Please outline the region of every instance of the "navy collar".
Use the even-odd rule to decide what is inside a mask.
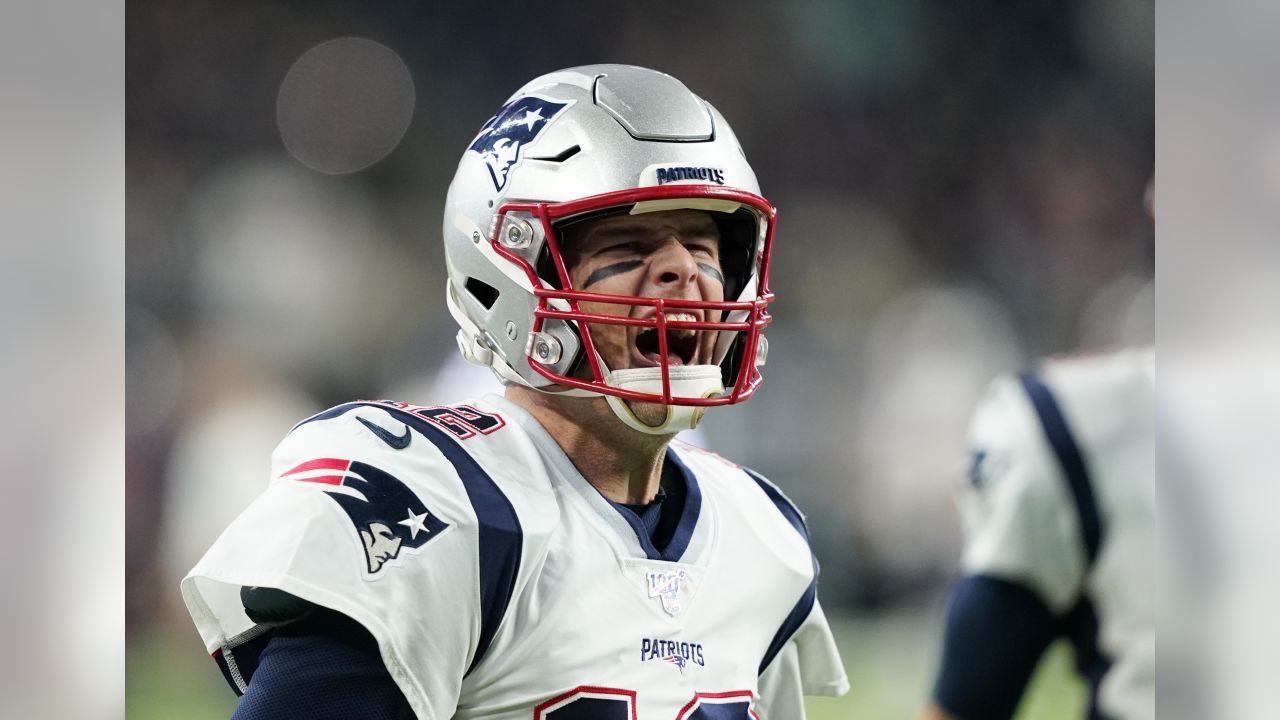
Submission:
[[[669,496],[665,489],[660,486],[654,499],[649,503],[644,505],[625,503],[620,506],[634,513],[639,517],[651,538],[664,514],[664,507],[662,503],[667,500]],[[683,487],[677,496],[683,498]],[[662,545],[655,537],[655,545]]]
[[[521,426],[546,460],[600,515],[619,534],[626,533],[623,523],[630,528],[641,549],[649,559],[680,562],[692,542],[699,519],[702,501],[701,493],[696,477],[669,445],[666,451],[663,469],[663,484],[666,488],[663,502],[659,506],[660,516],[652,534],[635,512],[608,499],[584,478],[557,442],[535,418],[521,407],[501,396],[489,395],[484,400]],[[676,497],[682,489],[684,498]],[[654,537],[660,541],[655,546]]]
[[[667,448],[663,469],[663,480],[666,487],[661,489],[653,502],[641,508],[639,514],[631,506],[608,501],[632,528],[642,548],[649,559],[679,562],[689,544],[701,510],[701,494],[694,475],[671,448]]]

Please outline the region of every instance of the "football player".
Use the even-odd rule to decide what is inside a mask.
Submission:
[[[1041,654],[1055,638],[1066,637],[1074,647],[1077,670],[1088,685],[1088,718],[1154,719],[1155,640],[1154,623],[1155,500],[1154,461],[1154,352],[1149,348],[1047,361],[1037,373],[997,378],[975,411],[971,427],[971,465],[958,497],[966,538],[962,561],[964,576],[953,587],[947,611],[941,665],[925,720],[1011,718]]]
[[[816,595],[817,570],[802,515],[769,480],[714,454],[672,441],[675,432],[696,426],[707,408],[745,401],[758,388],[767,351],[768,272],[775,217],[727,122],[714,108],[672,77],[636,66],[602,65],[567,69],[536,78],[514,94],[469,143],[449,189],[444,218],[448,307],[460,326],[457,341],[466,359],[493,369],[506,393],[442,407],[373,400],[343,404],[300,422],[274,451],[270,486],[225,532],[183,582],[182,592],[205,644],[242,700],[235,718],[490,718],[494,720],[694,720],[804,717],[803,694],[842,694],[848,683]]]

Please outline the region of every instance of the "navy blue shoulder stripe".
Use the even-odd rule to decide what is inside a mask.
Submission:
[[[790,500],[784,495],[771,483],[758,474],[748,468],[743,468],[747,475],[751,477],[777,507],[779,511],[787,520],[804,538],[806,542],[810,541],[809,533],[805,522],[800,512]]]
[[[481,629],[476,652],[466,674],[471,672],[485,655],[511,600],[520,566],[523,542],[523,532],[516,512],[510,501],[491,478],[456,440],[430,422],[408,411],[377,403],[356,402],[342,405],[303,421],[299,425],[318,420],[331,419],[361,406],[374,407],[384,410],[418,432],[435,445],[456,470],[465,488],[478,520],[480,585],[481,589]]]
[[[816,588],[819,569],[817,559],[811,555],[814,569],[813,578],[772,639],[758,668],[758,674],[763,674],[776,656],[808,617],[816,600]],[[749,469],[743,468],[747,475],[752,478],[775,505],[779,511],[809,544],[810,537],[804,520],[797,508],[776,487],[759,475]]]
[[[1102,521],[1093,492],[1090,476],[1078,446],[1048,386],[1036,374],[1024,373],[1020,378],[1038,416],[1046,436],[1057,458],[1066,478],[1076,506],[1081,527],[1087,568],[1092,568],[1099,551],[1103,534]]]
[[[311,422],[332,419],[340,416],[354,409],[364,406],[369,406],[378,407],[384,409],[390,409],[382,405],[359,402],[348,402],[318,413],[299,422],[291,428],[290,433],[298,428]]]

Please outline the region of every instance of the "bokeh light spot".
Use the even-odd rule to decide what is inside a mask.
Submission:
[[[277,99],[277,123],[285,148],[300,162],[316,171],[328,174],[345,174],[365,169],[387,156],[400,142],[412,118],[415,100],[414,83],[407,67],[399,55],[385,45],[363,38],[339,38],[327,41],[307,51],[292,66],[282,82]]]

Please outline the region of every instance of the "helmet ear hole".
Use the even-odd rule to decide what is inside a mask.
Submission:
[[[499,296],[499,291],[492,286],[474,277],[468,277],[465,282],[465,287],[469,294],[487,310],[491,309],[496,302]]]
[[[558,290],[563,289],[548,244],[544,243],[543,249],[535,265],[535,271],[538,276],[551,287]]]
[[[743,360],[744,348],[747,339],[745,332],[739,332],[732,342],[729,349],[720,365],[722,376],[722,384],[727,388],[732,388],[736,384],[737,376]]]
[[[726,300],[737,300],[749,282],[755,263],[756,239],[758,235],[758,218],[749,210],[741,208],[731,214],[711,213],[721,237],[720,248],[720,260],[725,279],[725,290],[724,295]]]

